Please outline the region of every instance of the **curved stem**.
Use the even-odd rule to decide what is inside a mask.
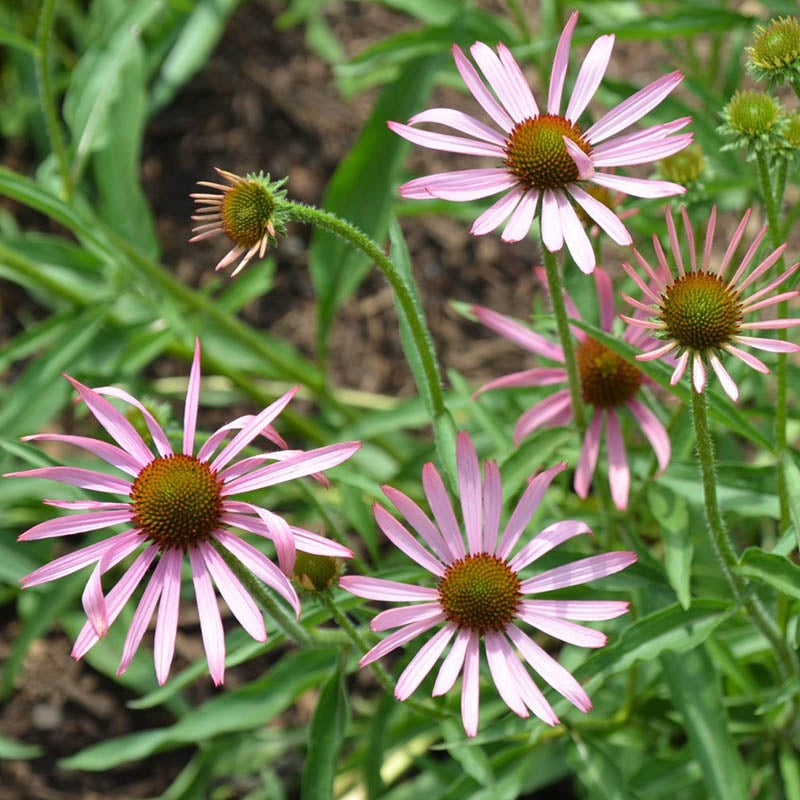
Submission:
[[[777,475],[777,487],[780,515],[780,531],[782,532],[790,525],[790,511],[788,483],[782,459],[782,455],[787,445],[788,393],[788,377],[787,354],[781,352],[777,357],[775,372],[776,380],[776,395],[774,431]],[[768,223],[770,240],[773,247],[777,248],[781,243],[781,225],[779,207],[781,198],[775,198],[768,161],[764,153],[758,152],[757,167],[760,187]],[[788,317],[788,301],[783,301],[777,306],[778,318]],[[778,329],[777,338],[786,342],[788,336],[788,329]],[[776,263],[776,268],[781,272],[786,268],[782,256]]]
[[[42,110],[51,147],[57,163],[63,186],[64,197],[69,200],[72,194],[72,182],[54,96],[49,70],[50,50],[55,8],[55,0],[43,0],[36,32],[36,73]]]
[[[542,244],[541,248],[547,279],[549,292],[557,327],[560,343],[563,350],[570,394],[575,424],[581,434],[585,431],[585,417],[580,379],[575,352],[573,338],[569,325],[564,296],[564,288],[556,257]]]
[[[723,575],[736,599],[744,605],[753,623],[770,643],[777,657],[783,679],[797,673],[797,659],[779,632],[774,622],[754,594],[745,592],[745,581],[733,571],[738,559],[736,552],[720,510],[717,493],[716,469],[714,447],[709,424],[706,396],[691,389],[693,418],[701,480],[703,485],[705,514],[710,541],[719,563]]]

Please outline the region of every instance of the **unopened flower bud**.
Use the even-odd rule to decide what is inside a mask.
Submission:
[[[800,80],[800,21],[792,17],[784,17],[771,20],[767,27],[757,26],[752,45],[747,48],[749,70],[758,80],[769,80],[771,84],[780,84],[788,81],[795,84]]]
[[[319,592],[329,588],[339,576],[343,562],[340,558],[318,555],[297,551],[295,563],[293,579],[304,589],[311,592]]]

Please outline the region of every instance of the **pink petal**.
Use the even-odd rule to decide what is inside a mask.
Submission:
[[[529,624],[552,637],[577,646],[595,648],[605,646],[608,637],[602,632],[558,618],[527,611],[519,613],[519,617]]]
[[[131,423],[122,414],[100,395],[69,376],[65,376],[80,395],[93,415],[101,425],[124,450],[137,460],[139,470],[153,460],[153,455]]]
[[[684,79],[680,72],[676,71],[658,79],[641,89],[609,111],[587,130],[584,134],[585,138],[594,145],[629,127],[662,102]]]
[[[241,625],[254,640],[261,642],[266,641],[267,637],[263,617],[248,591],[215,549],[209,543],[200,543],[196,547],[221,595],[232,612]]]
[[[92,512],[84,514],[76,514],[47,520],[32,527],[18,537],[18,541],[28,541],[77,534],[109,527],[119,524],[131,524],[132,510],[128,507],[124,509],[104,512]]]
[[[412,180],[400,186],[398,190],[401,196],[408,199],[427,199],[436,198],[459,202],[479,199],[491,196],[515,186],[517,179],[504,168],[486,168],[446,172],[427,175]]]
[[[434,557],[417,542],[403,525],[398,521],[385,509],[376,503],[373,507],[374,516],[379,527],[395,546],[421,566],[438,577],[442,577],[446,571],[444,565]]]
[[[770,369],[759,359],[753,355],[730,344],[726,344],[723,348],[725,351],[738,358],[750,367],[763,374],[768,374]]]
[[[641,198],[657,199],[685,193],[686,189],[678,184],[666,181],[637,178],[608,173],[596,172],[591,182],[595,184],[617,192]]]
[[[495,555],[506,560],[514,547],[535,513],[547,489],[556,475],[562,472],[567,466],[565,462],[561,462],[553,467],[539,473],[529,481],[529,484],[511,516],[503,533],[500,544]]]
[[[627,403],[628,408],[638,423],[653,449],[659,465],[658,474],[662,473],[668,465],[671,457],[671,445],[669,436],[657,416],[636,398],[631,398]]]
[[[737,385],[716,355],[712,353],[709,357],[709,361],[726,394],[735,402],[738,398],[739,394]]]
[[[439,670],[431,696],[439,696],[448,692],[454,684],[462,668],[468,643],[470,638],[470,631],[463,629],[459,629],[453,645],[445,658]]]
[[[485,307],[473,304],[470,308],[471,313],[484,325],[511,342],[529,351],[558,362],[563,363],[564,357],[562,348],[543,336],[537,333],[518,321]]]
[[[596,408],[586,432],[574,478],[574,490],[583,500],[588,496],[589,488],[593,478],[599,453],[603,416],[600,410]]]
[[[137,476],[143,465],[135,458],[120,448],[107,442],[87,437],[59,434],[48,434],[44,433],[22,437],[22,441],[54,441],[73,445],[92,453],[124,472],[133,476]]]
[[[551,189],[546,189],[542,196],[542,211],[540,224],[542,240],[546,248],[551,252],[559,252],[563,246],[564,236],[558,201],[559,195]]]
[[[401,674],[397,682],[395,690],[395,697],[402,701],[407,699],[417,688],[433,667],[454,635],[456,628],[455,624],[449,623],[435,634],[429,641],[425,643]]]
[[[484,636],[484,643],[492,680],[498,692],[505,703],[514,713],[523,718],[529,717],[529,712],[517,688],[515,679],[508,661],[508,657],[515,658],[507,644],[504,636],[494,632],[487,632]]]
[[[217,541],[258,578],[284,598],[292,607],[298,619],[300,614],[300,602],[296,592],[286,575],[267,558],[262,552],[233,534],[221,530],[216,532],[215,537]]]
[[[559,391],[535,405],[522,414],[515,426],[514,433],[514,443],[518,444],[531,433],[542,427],[556,424],[556,420],[560,418],[565,411],[569,411],[569,417],[572,417],[571,399],[568,389]]]
[[[702,393],[706,382],[706,375],[701,355],[694,352],[692,359],[692,381],[694,388],[697,393]]]
[[[158,452],[160,456],[168,456],[173,454],[172,447],[165,432],[154,416],[144,404],[124,390],[111,386],[94,388],[96,394],[120,399],[137,409],[142,415]]]
[[[408,141],[426,148],[448,152],[480,156],[487,156],[502,159],[505,154],[503,149],[495,144],[475,140],[453,135],[438,133],[416,128],[396,122],[388,121],[387,125],[392,131]]]
[[[573,184],[568,189],[570,194],[592,220],[617,243],[624,246],[632,243],[631,235],[615,213],[604,204],[594,198],[577,185]]]
[[[86,469],[59,466],[34,469],[6,474],[2,477],[18,477],[39,478],[57,481],[65,484],[77,486],[87,490],[105,492],[117,494],[128,495],[132,487],[131,483],[123,479]]]
[[[738,247],[752,212],[752,209],[748,208],[744,213],[742,218],[730,239],[729,243],[722,260],[719,265],[716,271],[718,275],[724,275],[727,271],[729,265]],[[711,238],[707,233],[707,239],[706,244],[707,248]]]
[[[486,391],[501,388],[512,388],[536,386],[545,386],[563,384],[566,380],[566,371],[562,368],[533,368],[528,370],[509,374],[493,380],[476,390],[472,397],[476,397]]]
[[[563,192],[557,193],[557,199],[565,243],[572,258],[581,271],[588,275],[592,273],[596,265],[596,260],[593,248],[582,223]]]
[[[732,339],[739,344],[756,348],[757,349],[770,352],[785,353],[797,352],[799,348],[794,344],[786,341],[748,336],[733,336]]]
[[[393,608],[381,612],[373,618],[370,624],[370,630],[378,632],[408,625],[414,623],[429,622],[433,624],[444,621],[446,617],[439,602],[432,603],[421,603],[416,605]]]
[[[358,666],[363,667],[373,662],[426,632],[437,623],[426,621],[413,623],[392,633],[384,639],[361,658]]]
[[[602,35],[593,43],[582,64],[571,95],[565,116],[569,121],[576,122],[594,95],[606,71],[614,43],[614,35]]]
[[[577,620],[599,621],[613,619],[627,612],[630,604],[626,601],[559,600],[523,600],[520,604],[520,614],[532,612],[538,614]]]
[[[617,144],[612,142],[608,143],[601,154],[593,153],[592,160],[597,169],[636,165],[651,163],[673,155],[691,144],[693,136],[690,132],[682,135],[664,139],[638,141],[634,143],[624,142]]]
[[[462,516],[466,533],[469,553],[474,554],[483,552],[482,521],[483,514],[482,507],[482,493],[480,468],[476,451],[468,434],[460,431],[457,438],[457,447],[456,452],[459,494],[461,500]],[[443,568],[442,572],[437,574],[444,575]]]
[[[184,429],[183,454],[190,455],[194,454],[194,441],[199,400],[200,374],[200,342],[196,337],[194,354],[188,384],[184,412]],[[219,683],[217,683],[212,669],[212,676],[217,684],[221,683],[224,670],[224,648],[222,658],[222,670],[219,674]],[[208,654],[208,646],[205,650]]]
[[[337,542],[325,537],[295,526],[290,526],[290,530],[294,539],[296,548],[303,552],[340,558],[352,558],[354,554],[349,548]]]
[[[498,56],[505,71],[505,85],[514,96],[516,106],[523,118],[531,118],[539,115],[539,110],[527,81],[519,65],[508,48],[502,42],[497,45]]]
[[[539,719],[551,726],[559,725],[559,720],[552,708],[534,682],[521,662],[512,652],[507,661],[516,682],[517,688],[524,702]]]
[[[496,547],[503,502],[501,477],[498,466],[494,460],[485,461],[484,474],[483,496],[484,518],[484,548],[487,553],[494,554]]]
[[[443,562],[450,563],[458,559],[457,555],[452,552],[438,530],[428,517],[416,503],[400,491],[389,486],[381,486],[382,491],[425,542]]]
[[[409,119],[408,124],[414,126],[420,123],[432,123],[445,125],[480,140],[494,144],[501,148],[506,148],[506,138],[495,130],[486,125],[470,115],[457,110],[445,108],[432,108],[419,113]]]
[[[452,52],[456,66],[465,84],[473,96],[484,110],[501,129],[510,133],[514,126],[514,122],[487,88],[472,64],[457,45],[453,45]]]
[[[570,702],[582,711],[587,712],[592,708],[591,700],[572,674],[548,654],[527,635],[511,624],[506,628],[506,633],[530,665],[545,681]]]
[[[256,507],[256,511],[268,530],[269,534],[275,545],[278,561],[282,571],[287,575],[292,575],[296,557],[296,545],[288,524],[283,518],[262,507]]]
[[[174,653],[179,611],[181,578],[181,568],[184,554],[178,550],[168,550],[162,552],[160,564],[164,564],[164,572],[161,582],[161,590],[156,623],[154,646],[154,658],[157,681],[162,686],[168,677]]]
[[[465,654],[462,682],[461,707],[462,720],[467,736],[472,738],[477,735],[479,723],[479,685],[480,681],[479,664],[479,638],[477,633],[471,632]]]
[[[439,529],[448,547],[449,551],[455,554],[457,558],[462,558],[466,555],[463,539],[446,489],[440,475],[433,464],[429,462],[423,466],[422,477],[423,488],[430,508],[433,514]]]
[[[623,510],[627,507],[630,483],[630,474],[624,442],[621,432],[618,418],[616,412],[610,407],[607,411],[606,428],[606,438],[609,467],[609,481],[613,502],[618,509]]]
[[[544,529],[522,548],[508,564],[509,568],[515,572],[519,572],[533,562],[565,541],[582,534],[591,534],[591,530],[586,523],[574,520],[564,520],[552,524]]]
[[[528,190],[522,196],[519,203],[512,212],[501,236],[502,241],[512,243],[523,240],[529,233],[536,210],[539,196],[538,190]]]
[[[502,105],[509,113],[515,122],[519,122],[535,113],[535,108],[530,91],[524,92],[518,92],[518,77],[512,72],[510,80],[508,71],[498,56],[489,46],[481,42],[475,42],[470,48],[471,55],[484,75],[492,90]]]
[[[597,293],[601,327],[605,332],[610,332],[612,328],[615,315],[613,289],[610,277],[606,271],[601,268],[597,268],[594,273],[595,283]]]
[[[584,181],[590,180],[593,176],[595,172],[595,162],[592,156],[588,155],[575,143],[563,135],[562,140],[568,155],[574,162],[578,172],[577,180]]]
[[[670,380],[670,384],[674,386],[682,378],[687,366],[690,354],[687,349],[677,360],[676,365]]]
[[[544,572],[537,576],[522,582],[521,591],[526,594],[540,592],[544,592],[590,582],[615,573],[624,569],[636,561],[636,554],[628,551],[614,551],[588,557]]]
[[[339,579],[339,585],[347,591],[359,597],[388,602],[397,601],[401,602],[412,601],[437,601],[439,596],[437,589],[396,582],[383,579],[358,576],[344,576]]]
[[[470,229],[470,233],[476,236],[483,235],[495,230],[512,212],[519,203],[523,196],[527,197],[530,193],[521,186],[516,186],[494,203],[485,211],[477,217]],[[538,195],[533,198],[534,202],[538,199]]]
[[[189,556],[203,643],[205,651],[210,674],[215,685],[219,686],[224,682],[225,660],[225,637],[216,597],[210,576],[204,561],[196,547],[190,547]]]
[[[577,23],[578,12],[574,10],[564,28],[558,42],[550,78],[547,109],[548,114],[559,115],[563,90],[569,59],[570,47],[573,33]]]

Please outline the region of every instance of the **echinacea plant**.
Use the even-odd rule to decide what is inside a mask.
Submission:
[[[454,201],[470,201],[503,193],[502,197],[475,220],[470,231],[475,235],[490,233],[507,220],[501,238],[511,243],[526,237],[539,210],[542,240],[547,249],[555,253],[565,244],[582,272],[592,272],[596,262],[594,251],[573,203],[618,244],[631,245],[631,236],[616,214],[584,188],[592,184],[638,197],[661,198],[682,193],[684,188],[668,181],[644,179],[613,174],[617,168],[655,162],[686,147],[692,140],[692,133],[675,134],[691,121],[686,117],[633,132],[623,133],[661,103],[683,80],[679,71],[668,74],[633,94],[584,130],[577,124],[597,90],[609,62],[615,36],[603,35],[592,44],[579,72],[565,110],[562,114],[562,99],[572,39],[579,13],[574,12],[563,29],[554,58],[545,111],[540,109],[517,61],[501,42],[496,51],[478,41],[469,50],[483,78],[457,45],[452,50],[458,72],[472,95],[499,130],[461,111],[444,108],[429,109],[412,117],[407,125],[389,121],[389,127],[402,137],[423,147],[497,160],[499,165],[424,176],[403,184],[399,191],[403,197],[414,199],[437,198]],[[443,125],[463,134],[456,136],[418,128],[423,122]]]
[[[586,647],[602,647],[607,635],[570,620],[609,620],[627,612],[628,602],[539,598],[539,594],[590,582],[623,570],[637,560],[633,552],[618,551],[593,555],[523,578],[521,573],[544,554],[573,537],[591,532],[586,524],[573,519],[554,522],[529,539],[524,534],[554,477],[566,468],[564,462],[533,476],[501,533],[502,485],[497,462],[485,461],[483,480],[475,447],[467,433],[459,433],[457,443],[458,488],[463,520],[459,523],[439,472],[431,462],[423,466],[422,483],[435,523],[413,500],[390,486],[382,490],[422,540],[418,541],[406,527],[380,505],[374,505],[375,520],[390,542],[433,576],[435,585],[428,586],[369,577],[343,576],[339,584],[354,595],[378,601],[412,603],[379,613],[370,624],[374,631],[397,629],[369,651],[359,662],[363,667],[437,627],[438,631],[422,646],[397,680],[395,696],[404,701],[415,691],[450,644],[433,686],[433,696],[446,694],[462,674],[461,711],[466,735],[475,737],[479,724],[479,670],[481,641],[495,688],[509,708],[522,718],[529,717],[529,711],[551,726],[559,719],[522,662],[584,713],[593,707],[588,695],[575,678],[522,628],[527,625],[564,642]]]
[[[22,579],[24,588],[59,579],[90,565],[95,565],[82,596],[87,620],[74,645],[73,657],[80,658],[106,633],[155,562],[154,569],[135,612],[126,637],[118,675],[129,667],[157,606],[154,654],[158,683],[166,682],[173,658],[177,630],[182,567],[188,555],[209,671],[216,685],[223,682],[225,666],[225,641],[214,585],[244,629],[259,642],[267,639],[263,618],[249,592],[220,553],[225,551],[290,604],[299,617],[300,603],[290,580],[297,550],[336,557],[352,557],[349,548],[291,524],[265,507],[234,499],[238,495],[323,471],[344,462],[359,448],[360,442],[344,442],[308,451],[288,450],[272,424],[297,391],[287,392],[258,414],[240,417],[218,428],[194,454],[200,383],[200,346],[197,342],[187,388],[181,448],[177,453],[160,425],[145,406],[125,391],[112,387],[91,389],[68,377],[87,407],[116,444],[82,436],[48,433],[29,436],[25,440],[61,442],[91,452],[124,474],[120,477],[89,469],[61,466],[32,469],[5,476],[45,478],[84,489],[125,497],[120,501],[45,501],[56,508],[87,512],[58,517],[35,525],[19,537],[22,542],[64,536],[122,525],[126,530],[57,558]],[[148,446],[130,421],[105,398],[115,397],[142,413],[155,448]],[[134,552],[141,551],[107,595],[103,593],[102,576]],[[274,543],[280,569],[265,554],[234,532],[238,529]],[[278,450],[235,459],[259,436],[280,446]]]

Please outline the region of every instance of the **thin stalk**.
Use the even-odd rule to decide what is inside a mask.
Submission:
[[[564,297],[564,288],[556,257],[542,243],[541,252],[542,252],[550,296],[557,327],[559,339],[563,350],[570,394],[574,417],[574,422],[580,434],[584,433],[586,424],[581,385],[572,334],[570,330]]]
[[[266,613],[271,617],[278,627],[287,637],[301,646],[306,648],[314,646],[315,642],[311,633],[300,625],[293,615],[287,612],[284,607],[277,603],[261,582],[237,559],[223,546],[212,539],[212,544],[228,566]]]
[[[36,73],[42,110],[45,121],[51,148],[56,160],[62,181],[64,197],[69,200],[72,194],[72,184],[69,167],[52,85],[49,71],[50,53],[55,7],[55,0],[43,0],[40,12],[36,33],[36,48],[35,55]]]
[[[706,394],[691,390],[692,408],[700,475],[703,487],[705,513],[710,542],[719,562],[721,571],[735,598],[744,605],[753,623],[770,643],[777,657],[780,670],[784,679],[797,673],[797,662],[795,656],[781,636],[775,624],[754,593],[745,593],[745,581],[733,571],[738,559],[734,546],[720,510],[717,494],[716,461],[708,417]]]
[[[779,502],[780,530],[784,530],[790,525],[790,511],[788,483],[783,464],[782,455],[787,445],[788,395],[788,375],[787,354],[779,352],[775,369],[776,383],[776,395],[774,431],[777,477],[777,490]],[[757,159],[757,172],[769,228],[770,242],[775,249],[781,244],[780,199],[775,197],[769,166],[766,155],[759,151]],[[777,314],[780,319],[788,316],[788,301],[783,301],[777,305]],[[788,329],[778,329],[777,338],[784,341],[788,339]],[[776,268],[780,273],[786,268],[782,256],[776,264]]]

